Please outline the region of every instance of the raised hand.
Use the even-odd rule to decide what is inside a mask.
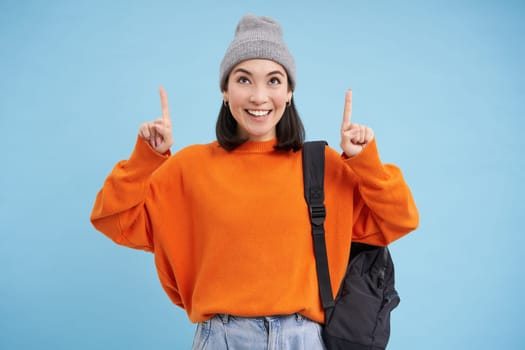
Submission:
[[[169,112],[168,101],[166,93],[162,85],[159,89],[162,113],[162,117],[154,121],[143,123],[139,129],[139,136],[148,141],[149,144],[158,152],[162,154],[168,151],[174,142],[171,125],[171,120]]]
[[[341,141],[340,146],[347,157],[352,157],[358,154],[373,140],[374,136],[373,130],[367,126],[356,124],[351,122],[352,106],[352,90],[348,89],[346,93],[344,111],[343,116],[343,120],[341,128]]]

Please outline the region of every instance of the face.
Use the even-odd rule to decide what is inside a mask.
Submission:
[[[223,99],[228,102],[230,110],[238,125],[240,136],[250,141],[267,141],[276,137],[276,126],[282,117],[286,107],[286,103],[292,99],[292,92],[288,87],[288,79],[285,69],[279,64],[271,60],[259,59],[253,59],[241,62],[233,68],[228,78],[227,90],[223,92]]]

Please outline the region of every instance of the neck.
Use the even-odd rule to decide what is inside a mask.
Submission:
[[[247,141],[242,144],[233,151],[238,152],[260,153],[264,153],[271,152],[275,150],[274,147],[277,142],[277,139],[273,138],[273,139],[265,141]]]

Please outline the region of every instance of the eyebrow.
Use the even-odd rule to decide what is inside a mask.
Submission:
[[[242,68],[238,68],[232,73],[243,73],[248,75],[253,76],[253,74],[247,70],[246,70]],[[284,73],[278,70],[276,70],[268,73],[267,76],[270,76],[276,74],[280,75],[284,77],[285,76]]]

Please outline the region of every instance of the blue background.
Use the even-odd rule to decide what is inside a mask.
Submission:
[[[345,89],[353,88],[353,120],[374,128],[383,161],[401,166],[420,209],[421,225],[417,231],[392,245],[402,303],[393,313],[390,349],[525,349],[524,321],[523,220],[524,177],[523,173],[525,77],[525,3],[521,1],[330,1],[307,3],[303,1],[0,1],[0,144],[3,151],[0,179],[0,349],[188,349],[195,330],[183,311],[170,304],[157,279],[151,254],[117,246],[92,228],[88,218],[96,193],[115,163],[131,153],[140,123],[161,116],[157,87],[162,84],[167,90],[174,124],[175,151],[189,144],[214,140],[214,126],[221,99],[218,83],[218,67],[239,18],[246,12],[275,17],[284,27],[285,38],[297,61],[298,79],[295,100],[307,129],[307,139],[327,139],[333,147],[338,148]]]

